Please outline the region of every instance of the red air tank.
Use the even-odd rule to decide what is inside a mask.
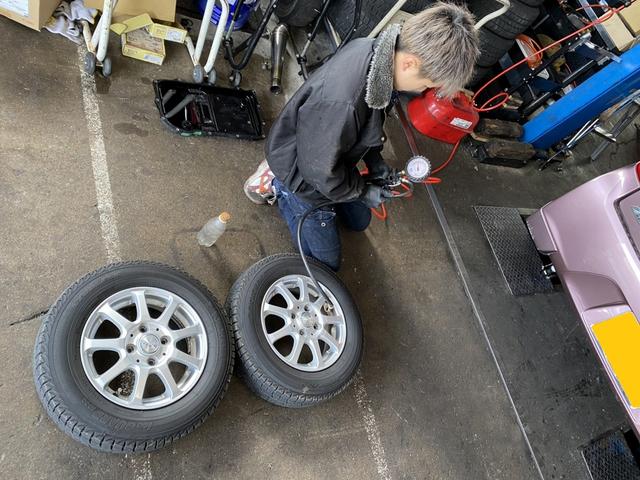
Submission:
[[[409,101],[407,107],[409,117],[414,127],[425,136],[447,143],[454,144],[473,131],[479,120],[479,114],[474,108],[472,102],[464,93],[460,92],[452,99],[438,97],[437,89],[429,89],[419,96]]]

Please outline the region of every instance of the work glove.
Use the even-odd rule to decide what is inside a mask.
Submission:
[[[366,178],[370,180],[383,180],[390,176],[393,172],[393,170],[384,160],[381,155],[379,150],[370,150],[364,158],[364,161],[367,166],[368,172]]]
[[[369,184],[365,188],[360,198],[365,205],[370,208],[377,208],[388,198],[392,196],[391,192],[377,185]]]

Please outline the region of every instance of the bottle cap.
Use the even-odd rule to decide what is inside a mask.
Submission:
[[[227,212],[222,212],[219,216],[220,221],[224,223],[226,223],[231,219],[231,215]]]

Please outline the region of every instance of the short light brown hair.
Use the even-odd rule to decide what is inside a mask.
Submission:
[[[420,61],[420,71],[422,75],[440,86],[440,92],[444,95],[450,97],[454,95],[466,85],[472,77],[476,60],[480,53],[478,32],[475,28],[475,19],[466,7],[449,3],[438,2],[412,17],[405,22],[399,37],[397,49],[415,55]]]

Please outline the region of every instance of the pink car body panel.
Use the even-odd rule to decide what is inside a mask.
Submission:
[[[605,369],[617,395],[629,415],[636,433],[640,434],[640,408],[633,408],[626,397],[593,333],[592,326],[629,311],[640,319],[640,257],[637,250],[640,245],[640,184],[635,165],[630,165],[605,174],[586,183],[544,206],[527,220],[530,233],[539,251],[549,256],[566,291],[571,298],[580,316],[597,354]]]

